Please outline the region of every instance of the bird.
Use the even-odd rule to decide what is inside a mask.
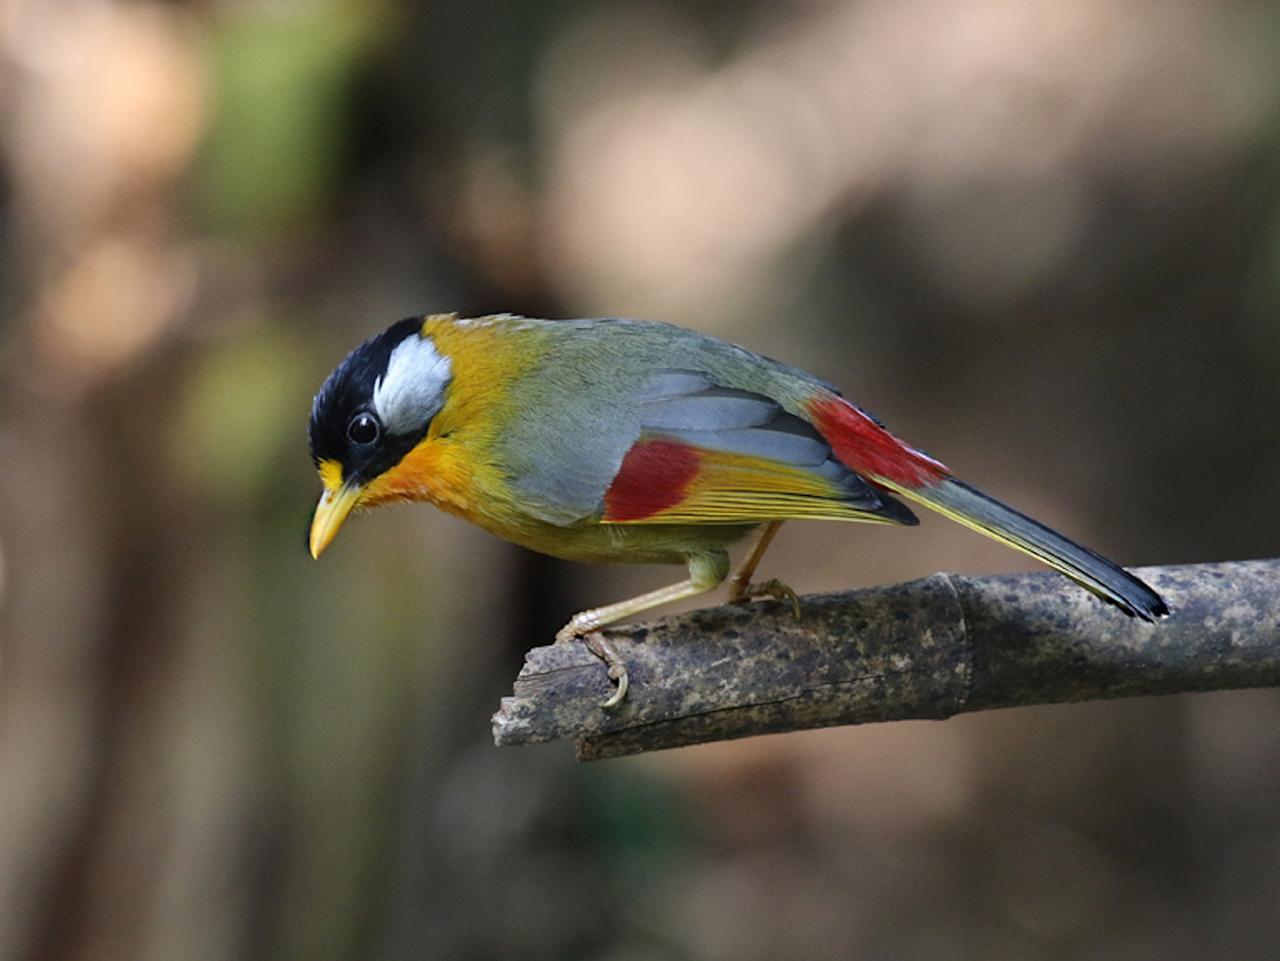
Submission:
[[[943,463],[904,442],[823,379],[713,336],[665,323],[615,318],[541,320],[505,313],[471,317],[442,313],[403,319],[359,344],[330,373],[314,397],[309,422],[309,449],[323,488],[310,526],[309,553],[319,559],[351,513],[393,502],[426,502],[528,549],[576,562],[685,565],[688,577],[667,587],[575,614],[556,636],[558,642],[584,641],[603,662],[615,687],[604,708],[621,705],[630,685],[624,660],[598,629],[668,603],[708,593],[727,580],[730,603],[771,596],[799,608],[795,592],[779,579],[754,580],[758,564],[782,523],[800,518],[913,526],[919,521],[906,502],[926,507],[1037,559],[1130,616],[1153,622],[1170,612],[1160,594],[1125,569],[956,477]],[[728,548],[754,535],[753,544],[732,574]]]

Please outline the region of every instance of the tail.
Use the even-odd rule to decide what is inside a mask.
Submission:
[[[1151,622],[1169,613],[1166,603],[1150,586],[1102,556],[1075,543],[1040,523],[959,480],[947,477],[932,484],[912,489],[891,484],[894,491],[977,531],[1033,556],[1059,571],[1099,597],[1119,607],[1129,615]]]
[[[1047,527],[951,476],[942,464],[904,444],[870,416],[838,396],[823,393],[809,403],[809,415],[843,463],[875,483],[1044,562],[1128,614],[1150,622],[1169,613],[1166,603],[1152,588],[1107,559],[1071,541]]]

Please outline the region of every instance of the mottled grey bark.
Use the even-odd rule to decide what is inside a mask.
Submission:
[[[1055,573],[981,577],[940,574],[908,583],[805,598],[799,620],[788,605],[772,602],[720,607],[607,632],[629,667],[631,690],[620,708],[606,712],[598,705],[612,690],[603,666],[582,644],[556,645],[530,650],[511,697],[504,698],[492,724],[497,745],[525,744],[574,736],[580,759],[597,759],[725,739],[807,728],[913,718],[943,719],[969,710],[1280,684],[1280,560],[1147,568],[1136,571],[1165,597],[1174,613],[1156,625],[1127,617]]]

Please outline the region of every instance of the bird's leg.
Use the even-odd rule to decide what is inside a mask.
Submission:
[[[728,599],[730,603],[743,603],[755,597],[766,596],[790,603],[797,618],[801,612],[798,597],[793,589],[776,578],[761,582],[753,582],[752,578],[758,565],[781,526],[783,521],[773,521],[766,524],[760,531],[755,542],[739,567],[729,580]]]
[[[750,550],[729,580],[729,601],[734,603],[750,599],[753,595],[751,581],[756,569],[781,526],[783,521],[772,521],[763,526],[759,531]]]
[[[628,691],[629,681],[625,662],[605,636],[598,632],[600,628],[661,605],[706,593],[714,589],[724,580],[728,570],[728,557],[724,551],[692,555],[688,561],[690,577],[683,581],[616,603],[578,613],[556,635],[556,643],[566,643],[581,639],[587,646],[608,668],[609,678],[617,683],[615,693],[600,705],[611,710],[623,701]]]

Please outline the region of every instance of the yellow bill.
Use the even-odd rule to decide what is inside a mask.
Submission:
[[[311,555],[318,559],[337,534],[346,518],[358,502],[363,491],[363,486],[351,483],[345,483],[334,488],[326,487],[317,505],[311,525],[309,543]]]

